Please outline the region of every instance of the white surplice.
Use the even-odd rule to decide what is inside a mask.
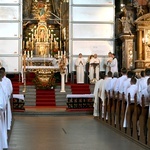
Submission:
[[[105,59],[105,63],[104,63],[106,70],[105,71],[106,76],[110,70],[111,72],[110,63],[112,61],[112,57],[109,57]]]
[[[86,62],[85,62],[84,58],[77,58],[75,62],[76,68],[77,82],[78,83],[84,83],[84,74],[85,66]]]
[[[94,77],[94,68],[91,64],[95,63],[98,64],[95,69],[96,77],[97,80],[99,80],[99,76],[100,66],[99,67],[100,63],[100,60],[97,58],[92,58],[90,61],[89,74],[90,82]]]
[[[116,58],[114,58],[110,64],[110,70],[114,75],[114,72],[118,72],[118,62]]]
[[[126,98],[127,104],[124,118],[123,127],[127,127],[127,117],[126,119],[127,115],[126,117],[128,108],[129,105],[128,100],[128,95],[130,92],[130,99],[131,103],[134,103],[134,99],[135,95],[138,91],[138,88],[136,84],[131,85],[128,89],[127,87],[127,91],[125,95],[125,100]]]
[[[103,81],[105,80],[101,79],[95,83],[94,92],[95,99],[94,100],[94,106],[93,104],[94,109],[93,116],[99,116],[99,102],[98,98],[99,100],[99,95],[101,95],[101,90],[103,85]]]
[[[8,138],[7,135],[7,131],[6,116],[5,118],[6,114],[6,99],[5,94],[1,85],[1,81],[0,84],[0,118],[1,124],[0,122],[2,130],[0,132],[1,135],[0,136],[1,136],[0,139],[1,140],[3,149],[5,148],[6,150],[8,148],[8,144],[7,139]]]
[[[7,117],[6,115],[7,121],[7,129],[10,130],[11,126],[12,119],[12,115],[10,103],[10,100],[13,90],[12,84],[10,79],[5,76],[2,78],[2,86],[5,93],[7,100],[6,98],[7,104],[6,102],[7,106],[7,110],[6,108],[7,113]]]

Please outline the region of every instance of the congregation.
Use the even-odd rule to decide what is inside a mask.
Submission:
[[[96,82],[94,90],[94,97],[95,95],[94,103],[94,109],[93,116],[95,116],[95,117],[99,116],[99,98],[102,102],[102,108],[101,112],[102,112],[100,117],[103,118],[104,118],[104,110],[106,106],[105,107],[105,102],[108,92],[110,95],[110,101],[113,96],[117,98],[117,95],[119,95],[120,102],[122,101],[123,95],[126,102],[126,107],[123,122],[122,126],[125,128],[128,126],[127,117],[127,112],[129,105],[129,100],[128,100],[130,97],[130,104],[133,104],[134,107],[135,100],[135,96],[136,94],[137,104],[140,107],[142,107],[142,98],[144,95],[144,100],[145,106],[149,106],[150,98],[150,68],[148,68],[144,70],[138,75],[133,71],[131,70],[127,70],[126,68],[122,68],[121,71],[121,75],[119,76],[120,75],[116,72],[114,72],[114,74],[110,71],[108,71],[108,73],[105,77],[104,74],[100,74],[100,79]],[[107,121],[108,114],[106,114],[105,118]]]
[[[8,147],[8,133],[11,129],[12,123],[12,118],[11,105],[10,100],[12,97],[13,88],[12,83],[10,79],[6,77],[5,69],[6,68],[2,67],[0,69],[0,97],[1,95],[0,104],[0,150],[7,149]]]

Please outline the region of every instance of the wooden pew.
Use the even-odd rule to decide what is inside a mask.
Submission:
[[[111,113],[112,122],[112,126],[115,127],[116,127],[116,121],[115,123],[116,113],[116,109],[117,99],[114,91],[113,91],[111,99],[112,99]]]
[[[108,104],[108,94],[106,90],[105,91],[105,95],[104,108],[104,121],[107,122],[108,118],[108,106],[107,108]]]
[[[141,113],[140,106],[137,102],[137,94],[135,94],[134,101],[134,111],[132,117],[133,128],[133,132],[132,135],[134,139],[138,140],[138,128],[137,124],[139,119],[140,113]]]
[[[132,136],[132,132],[133,126],[132,121],[132,117],[134,110],[134,103],[131,103],[130,96],[130,92],[128,95],[128,104],[127,108],[128,106],[127,111],[127,134],[130,136]]]
[[[140,131],[140,135],[139,138],[140,142],[145,143],[143,144],[147,144],[147,124],[148,120],[149,106],[145,106],[145,98],[143,94],[142,97],[142,110],[141,114],[139,118]]]
[[[148,108],[149,106],[148,115],[147,128],[148,128],[147,137],[147,144],[150,148],[150,102],[149,104]]]
[[[125,99],[125,94],[123,92],[122,97],[122,101],[121,114],[121,131],[125,133],[126,132],[126,128],[123,127],[124,120],[126,108],[127,103]]]
[[[112,106],[113,100],[112,102],[113,99],[110,93],[110,91],[108,91],[108,107],[107,105],[108,111],[108,122],[111,126],[112,124]]]
[[[99,98],[99,119],[102,120],[103,119],[102,116],[102,101],[100,97]]]
[[[117,94],[117,98],[116,111],[116,128],[120,130],[121,130],[121,110],[122,100],[120,99],[119,92]]]
[[[105,113],[104,112],[105,116],[104,114],[105,120],[104,118],[105,122],[108,122],[111,126],[112,122],[112,118],[111,114],[112,116],[111,112],[112,104],[112,99],[110,95],[110,91],[106,92],[108,91],[105,91],[105,97],[106,95],[105,104],[105,111],[104,109]]]

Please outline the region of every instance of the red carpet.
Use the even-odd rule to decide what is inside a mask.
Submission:
[[[17,82],[12,82],[13,88],[13,94],[19,94],[19,88],[21,84],[20,84]]]
[[[45,90],[37,89],[36,92],[36,106],[55,106],[56,105],[55,102],[55,91],[53,90]]]
[[[90,91],[89,84],[72,84],[71,86],[72,94],[90,94],[91,92]]]

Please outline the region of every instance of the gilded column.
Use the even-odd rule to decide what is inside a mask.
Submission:
[[[137,55],[138,60],[142,60],[142,30],[139,29],[138,32],[138,42],[137,40],[138,46],[138,57]]]
[[[144,65],[143,56],[142,57],[143,53],[142,40],[142,34],[143,30],[142,29],[138,29],[137,36],[137,60],[135,62],[136,69],[144,69]]]

